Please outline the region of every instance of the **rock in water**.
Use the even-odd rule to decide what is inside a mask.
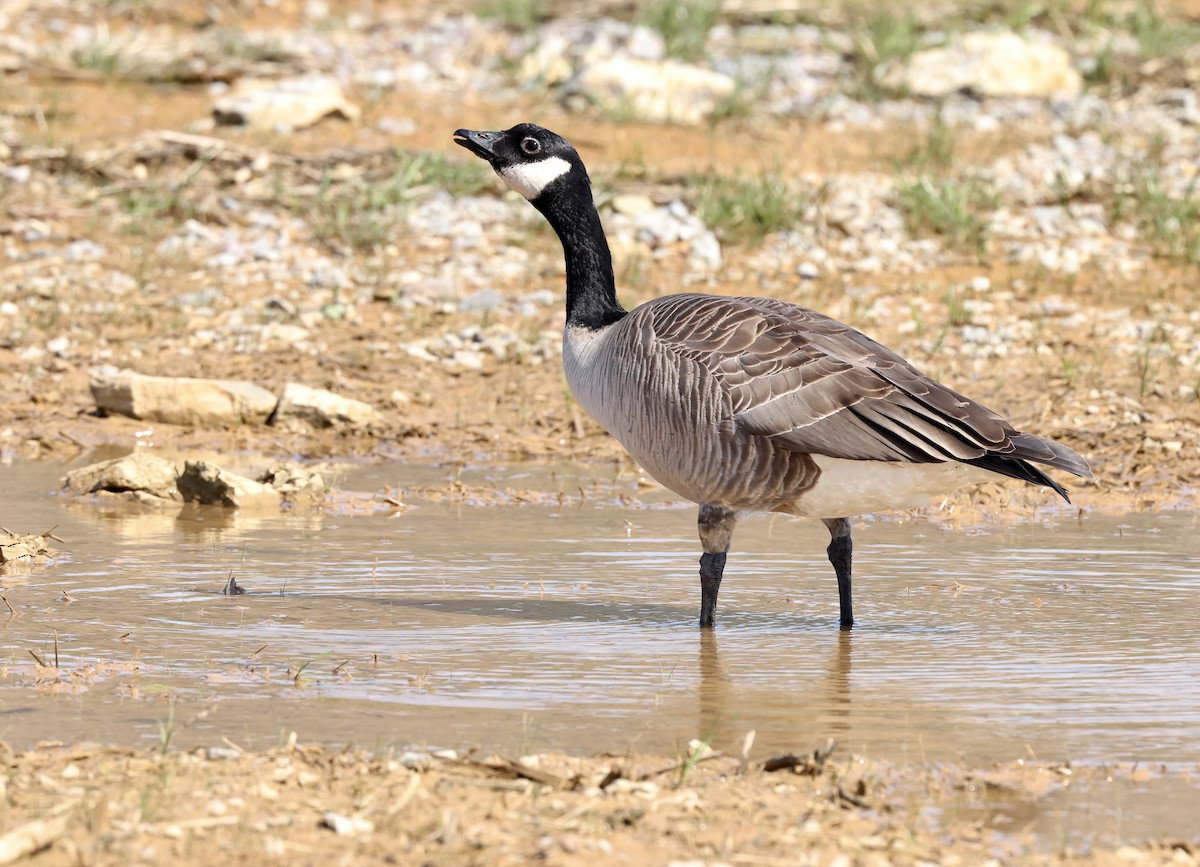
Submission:
[[[179,490],[186,501],[209,505],[220,505],[235,508],[278,506],[282,497],[275,488],[224,469],[205,461],[188,461],[176,481]]]
[[[177,501],[181,498],[176,486],[177,468],[172,461],[144,451],[138,451],[124,457],[97,463],[69,472],[62,480],[63,488],[71,493],[82,495],[103,492],[131,494],[131,499],[143,500],[156,499]]]
[[[297,464],[289,462],[281,462],[272,465],[256,480],[273,488],[289,501],[321,501],[327,491],[327,485],[324,479],[319,473],[308,470]]]

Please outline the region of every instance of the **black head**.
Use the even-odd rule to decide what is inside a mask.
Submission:
[[[586,171],[578,154],[572,145],[556,133],[531,123],[521,123],[507,130],[494,132],[459,129],[454,134],[456,142],[488,162],[506,184],[533,202],[549,191],[582,181],[586,187],[590,187]]]

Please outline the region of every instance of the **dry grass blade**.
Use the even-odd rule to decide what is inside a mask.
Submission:
[[[641,780],[648,780],[654,777],[672,773],[677,773],[696,766],[697,765],[725,757],[725,753],[715,751],[698,757],[692,757],[684,761],[676,763],[642,775]]]
[[[525,779],[546,786],[561,790],[570,790],[576,788],[579,780],[572,778],[566,778],[535,768],[527,766],[506,757],[502,757],[497,761],[488,762],[468,761],[460,762],[466,766],[481,769],[495,775],[512,779]]]
[[[598,788],[603,791],[620,779],[625,778],[621,769],[617,767],[613,767],[609,769],[598,785]]]
[[[386,813],[387,817],[392,817],[398,814],[405,808],[415,795],[421,783],[421,775],[414,773],[410,778],[404,790],[396,800],[387,808]]]

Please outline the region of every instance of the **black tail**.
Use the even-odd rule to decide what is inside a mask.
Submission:
[[[1075,451],[1054,441],[1028,434],[1017,434],[1009,438],[1013,448],[1011,452],[991,452],[979,458],[965,460],[964,463],[1037,485],[1051,488],[1070,504],[1070,499],[1066,490],[1029,461],[1033,461],[1063,470],[1084,478],[1092,478],[1092,473],[1086,461]]]

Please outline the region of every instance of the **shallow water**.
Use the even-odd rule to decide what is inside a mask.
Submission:
[[[404,514],[247,515],[211,510],[113,512],[53,495],[62,467],[0,466],[0,525],[22,533],[57,527],[67,557],[46,569],[3,577],[6,598],[0,737],[19,747],[47,737],[153,744],[167,725],[176,744],[220,742],[263,748],[295,729],[305,741],[476,746],[516,753],[537,750],[667,752],[694,736],[733,750],[753,728],[756,755],[807,750],[834,736],[844,750],[895,761],[1048,759],[1095,763],[1124,761],[1184,767],[1200,764],[1200,635],[1193,616],[1200,585],[1196,515],[1181,513],[1057,520],[982,531],[950,530],[930,522],[863,522],[855,525],[856,629],[838,630],[836,584],[823,551],[829,536],[819,523],[756,515],[738,524],[713,634],[700,632],[694,511],[644,494],[642,508],[623,507],[619,498],[639,496],[633,479],[609,480],[582,503],[575,491],[608,472],[594,467],[586,477],[536,468],[467,471],[463,480],[570,493],[565,506],[479,507],[419,501]],[[435,467],[378,466],[348,471],[341,484],[363,491],[440,481],[455,474]],[[219,592],[232,572],[248,595],[228,597]]]

